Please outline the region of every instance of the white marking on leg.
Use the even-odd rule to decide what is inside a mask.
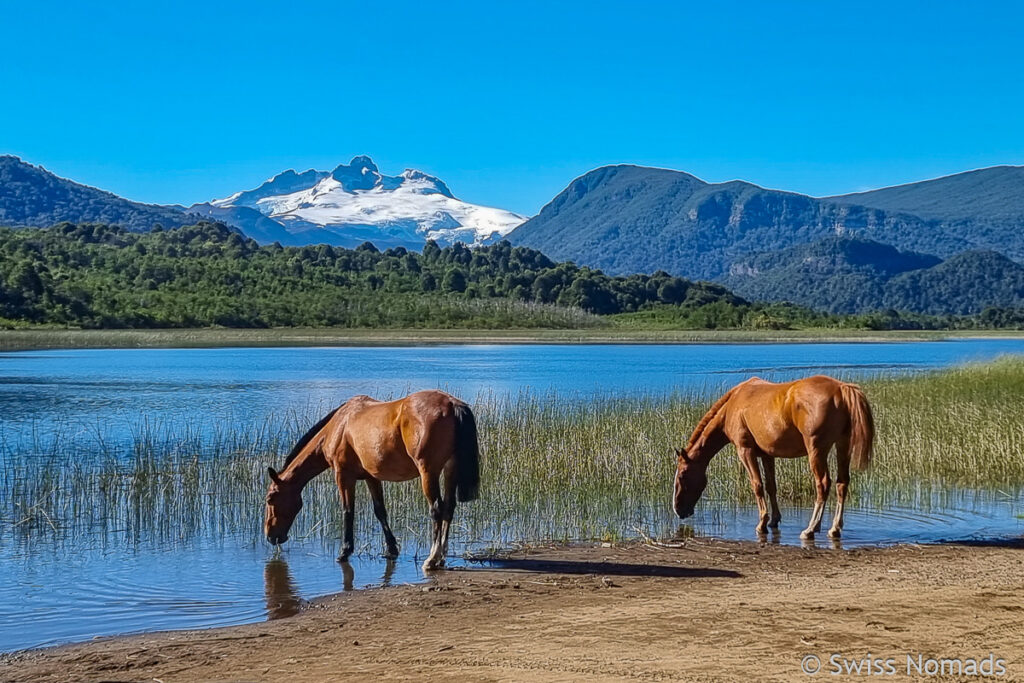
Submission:
[[[816,501],[808,526],[801,534],[801,538],[813,538],[814,535],[820,528],[821,519],[823,514],[824,501]]]
[[[833,538],[837,538],[841,536],[841,530],[843,526],[843,521],[844,503],[841,498],[837,500],[836,511],[832,526],[829,532],[829,536]]]

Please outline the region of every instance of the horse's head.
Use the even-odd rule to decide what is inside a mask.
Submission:
[[[267,468],[271,481],[266,498],[266,511],[264,527],[265,534],[269,542],[275,545],[282,544],[288,540],[288,532],[302,506],[301,492],[294,484],[284,481],[273,468]]]
[[[677,459],[677,469],[674,488],[673,507],[679,517],[685,519],[693,514],[695,507],[707,484],[706,464],[699,462],[689,455],[685,449],[676,449]]]

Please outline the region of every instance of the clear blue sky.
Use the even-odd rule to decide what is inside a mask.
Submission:
[[[144,202],[191,203],[249,188],[284,168],[330,168],[356,154],[368,154],[389,174],[411,166],[438,175],[463,199],[532,214],[580,173],[603,164],[627,162],[683,169],[713,182],[741,178],[763,185],[820,195],[865,189],[990,165],[1024,163],[1024,4],[915,2],[800,3],[570,2],[458,3],[416,2],[222,3],[207,1],[92,3],[0,0],[0,152],[12,153],[68,177]]]

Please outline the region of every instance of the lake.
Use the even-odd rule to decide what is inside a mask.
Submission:
[[[843,378],[861,378],[882,373],[916,372],[1024,352],[1024,339],[966,339],[934,342],[855,343],[623,345],[460,345],[417,347],[153,349],[38,351],[0,354],[0,407],[5,441],[11,442],[32,431],[45,433],[59,423],[67,438],[87,438],[98,435],[109,441],[128,438],[141,422],[171,426],[186,423],[205,429],[236,421],[259,423],[261,415],[320,414],[358,393],[385,399],[428,388],[442,388],[470,402],[484,394],[505,394],[527,389],[572,398],[597,394],[698,392],[709,396],[753,375],[780,381],[822,372]]]
[[[912,373],[1024,352],[1024,339],[965,339],[956,341],[889,343],[634,345],[486,345],[374,348],[259,348],[38,351],[0,354],[0,398],[3,456],[32,449],[56,435],[79,444],[86,458],[93,443],[108,456],[130,458],[129,444],[143,424],[171,429],[185,424],[201,433],[230,423],[259,424],[270,416],[290,415],[308,421],[352,395],[397,396],[418,389],[441,387],[471,402],[482,396],[512,394],[527,389],[576,401],[597,395],[693,392],[709,396],[751,375],[780,380],[821,372],[851,379],[894,373]],[[52,539],[17,536],[14,518],[4,519],[0,544],[0,651],[133,631],[218,626],[287,615],[312,596],[365,586],[424,580],[417,567],[426,549],[406,540],[400,560],[391,564],[366,553],[346,568],[336,564],[337,541],[295,540],[280,555],[251,537],[222,536]],[[923,509],[851,510],[843,547],[903,541],[932,542],[945,539],[1021,533],[1015,495],[961,493]],[[685,526],[694,533],[752,539],[753,510],[707,505]],[[779,542],[794,543],[808,510],[790,508]],[[667,510],[652,510],[656,529],[671,530],[678,526]]]

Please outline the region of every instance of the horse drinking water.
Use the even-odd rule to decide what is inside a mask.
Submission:
[[[397,401],[383,402],[364,396],[356,396],[324,417],[305,434],[291,450],[280,473],[268,467],[271,480],[266,499],[265,535],[274,545],[286,542],[288,531],[302,506],[301,491],[309,481],[328,469],[332,470],[339,490],[344,512],[344,538],[339,561],[346,561],[354,550],[353,527],[356,481],[365,481],[373,501],[374,512],[383,529],[386,556],[395,558],[400,550],[388,523],[381,482],[407,481],[419,477],[433,522],[432,549],[423,566],[425,570],[443,567],[446,557],[450,527],[456,504],[476,499],[479,487],[479,454],[475,418],[467,404],[443,392],[434,390],[417,392]]]
[[[781,518],[776,493],[775,458],[807,457],[816,489],[816,501],[809,524],[800,537],[809,540],[820,530],[824,508],[832,483],[828,470],[828,455],[834,444],[836,448],[836,476],[837,506],[829,537],[840,538],[843,522],[843,510],[848,490],[851,461],[855,469],[866,469],[871,462],[874,436],[873,412],[859,387],[824,376],[814,376],[792,382],[775,384],[755,377],[737,385],[716,401],[696,427],[685,449],[677,451],[678,461],[674,492],[674,509],[681,518],[690,517],[707,483],[706,470],[713,457],[730,441],[747,471],[760,514],[756,532],[763,535],[768,527],[777,528]],[[770,515],[764,494],[766,490],[771,504]]]

